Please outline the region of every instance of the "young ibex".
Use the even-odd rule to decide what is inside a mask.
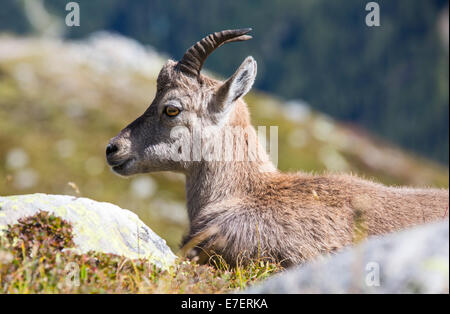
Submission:
[[[247,40],[251,38],[247,33],[252,29],[219,31],[206,37],[187,50],[180,62],[170,60],[164,65],[158,76],[156,97],[144,113],[112,139],[106,149],[107,160],[114,172],[126,176],[134,174],[158,171],[177,171],[186,175],[186,192],[190,231],[183,244],[191,243],[193,239],[200,239],[198,252],[218,253],[230,264],[262,256],[269,256],[285,265],[300,263],[322,253],[331,252],[351,244],[358,230],[368,235],[382,234],[425,222],[444,218],[447,214],[449,195],[448,190],[399,188],[385,186],[349,175],[312,175],[304,173],[279,173],[264,153],[252,154],[246,144],[256,139],[256,132],[251,126],[247,107],[242,98],[251,88],[256,76],[257,65],[253,57],[247,57],[234,74],[224,82],[205,77],[200,73],[203,63],[209,54],[224,43]],[[202,132],[202,142],[217,141],[226,135],[226,129],[239,127],[246,130],[243,146],[248,157],[238,160],[215,160],[193,157],[194,152],[184,146],[174,145],[173,130],[181,126],[193,133],[197,129],[212,129],[212,132]],[[188,158],[173,158],[178,153]]]

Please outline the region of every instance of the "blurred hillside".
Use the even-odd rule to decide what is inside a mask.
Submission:
[[[248,55],[253,55],[258,62],[258,79],[255,84],[258,89],[281,96],[285,99],[303,99],[319,110],[339,120],[355,123],[403,147],[447,164],[449,160],[449,103],[448,0],[379,0],[381,19],[381,26],[368,28],[365,24],[367,0],[259,0],[224,1],[218,0],[199,1],[195,0],[172,1],[162,0],[132,1],[124,0],[78,0],[81,10],[81,26],[69,28],[64,26],[65,6],[68,1],[54,0],[3,0],[0,15],[0,29],[21,34],[59,34],[69,38],[84,38],[96,31],[107,30],[119,33],[155,47],[178,60],[188,47],[205,35],[222,29],[252,27],[254,39],[243,45],[232,45],[221,48],[208,59],[207,67],[226,77]]]
[[[0,195],[21,194],[37,192],[80,195],[101,201],[107,201],[136,212],[140,218],[167,241],[175,249],[187,227],[183,176],[171,173],[160,173],[136,176],[129,179],[120,178],[109,171],[104,160],[105,147],[109,139],[144,111],[151,101],[155,92],[155,81],[160,68],[167,58],[131,39],[106,33],[98,33],[84,41],[63,41],[55,39],[21,38],[4,35],[0,37]],[[374,137],[357,127],[342,124],[298,101],[285,102],[271,95],[253,91],[246,98],[251,110],[254,125],[279,125],[279,168],[288,171],[338,171],[353,172],[389,184],[448,187],[448,168],[407,153]],[[227,72],[233,71],[231,63]]]

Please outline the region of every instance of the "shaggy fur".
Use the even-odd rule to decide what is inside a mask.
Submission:
[[[401,187],[389,187],[349,175],[337,174],[314,175],[303,173],[281,173],[276,170],[268,172],[260,172],[258,162],[212,163],[204,162],[193,167],[187,175],[186,187],[190,227],[189,235],[183,241],[184,246],[193,238],[199,237],[201,249],[193,252],[205,258],[202,254],[210,255],[216,253],[223,256],[228,263],[233,264],[240,260],[242,263],[258,257],[269,257],[287,266],[304,262],[320,254],[332,252],[357,241],[360,236],[384,234],[411,226],[444,218],[448,213],[449,191],[442,189],[416,189]],[[240,101],[235,114],[229,123],[248,123],[245,103]],[[208,239],[202,239],[205,232]]]
[[[184,126],[191,130],[195,127],[216,127],[213,137],[223,136],[225,126],[251,127],[246,137],[247,142],[251,137],[256,138],[256,132],[251,126],[247,107],[242,98],[252,86],[256,73],[256,62],[249,56],[229,80],[220,82],[201,75],[197,77],[181,72],[174,61],[169,60],[160,72],[155,99],[145,113],[111,140],[106,157],[114,171],[121,175],[170,170],[186,174],[186,195],[190,226],[189,234],[183,241],[184,247],[198,246],[192,252],[203,258],[215,253],[222,255],[226,262],[233,264],[260,257],[269,257],[287,266],[304,262],[320,254],[333,252],[352,243],[362,236],[383,234],[422,223],[442,219],[448,214],[449,191],[441,189],[418,189],[389,187],[349,175],[327,174],[321,175],[280,173],[264,154],[255,160],[233,161],[174,161],[169,158],[172,141],[168,133],[175,126]],[[163,112],[165,105],[175,102],[183,110],[175,119],[165,116]]]

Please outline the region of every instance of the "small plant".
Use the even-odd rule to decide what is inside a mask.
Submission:
[[[45,211],[41,211],[34,216],[19,219],[18,223],[8,228],[6,232],[6,237],[13,245],[13,250],[24,255],[29,255],[32,249],[37,250],[42,257],[46,253],[52,253],[63,250],[65,248],[70,248],[74,246],[71,224],[59,217],[52,215]]]
[[[180,258],[173,267],[166,271],[161,270],[145,259],[132,260],[122,256],[93,252],[79,254],[69,248],[75,247],[70,223],[47,212],[42,211],[33,216],[20,219],[17,224],[10,226],[0,239],[0,293],[223,293],[236,291],[265,278],[282,269],[278,265],[268,262],[256,261],[245,267],[239,266],[231,267],[218,257],[214,266],[202,265]]]

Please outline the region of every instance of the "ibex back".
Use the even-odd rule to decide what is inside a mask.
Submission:
[[[278,172],[258,143],[256,133],[251,124],[247,107],[242,98],[251,88],[256,77],[257,65],[253,57],[247,57],[234,74],[224,82],[208,78],[200,73],[204,61],[213,50],[225,43],[250,39],[249,29],[218,31],[206,37],[187,50],[182,59],[177,62],[170,60],[164,65],[158,76],[156,96],[147,110],[111,140],[106,150],[107,160],[113,171],[123,176],[156,171],[176,171],[186,175],[186,187],[187,205],[190,222],[190,231],[183,244],[191,243],[194,238],[203,255],[219,254],[230,264],[259,257],[269,257],[285,265],[300,263],[322,253],[332,252],[353,243],[356,234],[362,232],[368,235],[383,234],[410,226],[444,218],[447,214],[449,194],[447,189],[417,189],[389,187],[349,175],[313,175],[302,173],[288,174]],[[232,142],[235,150],[225,158],[206,158],[207,154],[198,151],[190,145],[195,134],[200,137],[202,149],[211,144]],[[227,150],[227,145],[213,145],[215,153],[221,153]],[[237,158],[236,148],[244,152],[244,157]],[[245,132],[228,132],[239,128]],[[255,143],[256,150],[251,148],[250,143]]]

